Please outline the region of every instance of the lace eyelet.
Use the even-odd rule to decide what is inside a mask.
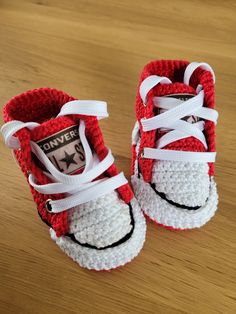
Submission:
[[[53,200],[49,199],[45,202],[45,207],[47,211],[47,212],[52,213],[52,207],[50,203],[50,201],[51,201]]]

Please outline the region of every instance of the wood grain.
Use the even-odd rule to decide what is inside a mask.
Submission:
[[[235,192],[236,188],[235,177],[236,138],[235,117],[236,80],[235,43],[236,1],[177,1],[131,0],[127,1],[109,0],[94,1],[58,0],[0,0],[0,83],[1,107],[11,97],[25,90],[43,86],[49,86],[64,90],[81,99],[99,99],[108,101],[110,118],[101,123],[105,138],[116,157],[118,166],[130,176],[130,138],[135,116],[135,96],[140,70],[151,59],[180,59],[209,62],[215,70],[217,79],[216,89],[217,105],[220,115],[217,133],[218,157],[216,167],[216,178],[220,195],[220,203],[218,212],[214,219],[202,229],[185,232],[172,232],[148,223],[147,241],[141,254],[131,264],[112,272],[96,272],[83,270],[64,255],[50,239],[47,228],[39,219],[26,182],[13,160],[10,152],[1,141],[0,146],[1,155],[0,180],[1,229],[0,246],[1,257],[0,268],[0,310],[1,314],[12,313],[49,314],[58,313],[162,313],[221,313],[228,314],[236,312],[235,261]]]

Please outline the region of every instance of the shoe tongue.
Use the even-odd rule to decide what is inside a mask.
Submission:
[[[196,90],[192,87],[183,83],[173,83],[171,84],[158,84],[154,90],[155,97],[156,96],[172,96],[170,95],[179,96],[177,95],[185,97],[191,96],[192,97],[196,95]]]
[[[195,89],[188,85],[181,83],[174,83],[172,84],[158,85],[154,91],[155,96],[161,97],[161,96],[177,98],[183,101],[186,101],[193,97],[197,94]],[[176,141],[166,146],[165,149],[179,150],[192,151],[205,151],[204,145],[197,139],[193,137],[189,137],[184,139]],[[184,120],[192,124],[200,120],[199,118],[193,115],[182,118]],[[157,136],[157,139],[161,137],[162,135],[166,133],[166,129],[160,129]],[[157,114],[162,113],[166,110],[158,109]]]
[[[57,117],[59,118],[52,119],[45,122],[31,131],[31,139],[38,144],[50,160],[58,170],[66,174],[71,174],[80,172],[84,169],[86,162],[84,149],[80,139],[78,128],[79,128],[78,122],[75,122],[72,118],[66,117]],[[38,165],[45,170],[43,165]]]

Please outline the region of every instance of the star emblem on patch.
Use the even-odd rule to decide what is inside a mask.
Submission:
[[[77,164],[75,160],[74,159],[75,153],[69,154],[65,151],[64,150],[65,156],[65,157],[59,160],[66,163],[67,170],[69,168],[71,164]]]

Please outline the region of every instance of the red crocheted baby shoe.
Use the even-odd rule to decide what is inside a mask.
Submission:
[[[132,136],[132,183],[135,194],[145,214],[152,220],[160,224],[176,229],[188,229],[202,226],[213,216],[217,208],[218,198],[214,177],[215,145],[215,126],[218,115],[215,110],[214,89],[215,76],[211,67],[205,63],[178,61],[155,61],[146,65],[141,75],[136,101],[136,111],[137,119]]]
[[[50,233],[52,238],[64,252],[83,267],[90,269],[101,270],[113,269],[130,261],[138,254],[144,244],[146,229],[145,220],[138,204],[123,174],[117,172],[111,152],[104,144],[103,137],[97,120],[108,116],[106,103],[99,101],[85,101],[77,100],[61,91],[49,88],[41,88],[26,92],[10,100],[4,107],[4,119],[6,123],[1,129],[7,145],[12,149],[19,164],[28,181],[41,218],[50,228]]]

